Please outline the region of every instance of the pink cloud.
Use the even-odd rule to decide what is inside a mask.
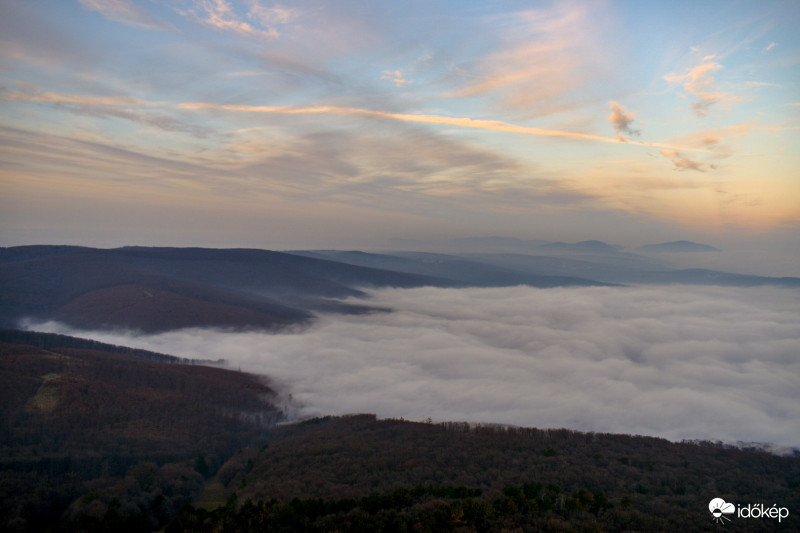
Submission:
[[[610,102],[609,106],[612,112],[607,118],[607,119],[613,126],[619,140],[622,141],[626,141],[622,134],[624,134],[636,136],[640,134],[639,130],[634,129],[630,126],[635,120],[635,113],[626,112],[626,111],[621,105],[616,102]]]
[[[593,40],[597,19],[587,6],[561,5],[551,11],[529,10],[496,17],[491,21],[492,27],[501,29],[505,41],[499,50],[480,58],[473,64],[463,66],[463,86],[448,95],[460,98],[492,94],[500,99],[504,106],[517,113],[528,116],[541,115],[569,107],[570,92],[584,82],[592,68],[596,67]]]
[[[675,169],[680,171],[691,170],[699,172],[707,172],[707,166],[700,162],[690,159],[680,152],[676,150],[662,150],[660,154],[672,160]],[[713,166],[709,167],[713,169]]]
[[[243,15],[237,12],[231,3],[225,0],[194,0],[194,8],[182,14],[190,15],[196,20],[215,29],[235,33],[245,37],[266,40],[273,39],[279,35],[277,26],[287,24],[297,16],[297,11],[277,5],[272,7],[266,7],[255,1],[249,1],[247,14]]]
[[[694,113],[700,117],[706,116],[710,107],[720,102],[727,102],[738,101],[740,98],[728,93],[714,90],[715,84],[714,73],[722,69],[722,65],[711,60],[716,56],[706,56],[702,63],[690,69],[685,74],[669,74],[663,77],[669,83],[682,84],[685,90],[697,98],[692,105]]]
[[[145,11],[140,7],[132,3],[128,0],[79,0],[81,4],[87,9],[98,12],[109,19],[130,26],[148,29],[168,30],[172,28],[169,25],[158,20]]]

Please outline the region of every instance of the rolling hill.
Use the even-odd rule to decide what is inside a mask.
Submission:
[[[275,330],[310,319],[316,308],[347,312],[362,312],[363,308],[334,303],[329,299],[361,295],[360,287],[411,287],[424,285],[457,286],[458,282],[426,276],[356,266],[333,261],[262,250],[128,247],[109,250],[58,246],[34,246],[0,249],[0,325],[15,327],[21,319],[58,320],[74,327],[90,329],[119,328],[155,332],[187,327],[257,328]]]

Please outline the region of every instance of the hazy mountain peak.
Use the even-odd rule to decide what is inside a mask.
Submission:
[[[712,246],[685,240],[680,240],[678,241],[674,241],[656,244],[652,244],[641,246],[639,250],[647,252],[672,253],[703,252],[719,252],[720,250]]]
[[[573,252],[592,253],[617,253],[621,250],[620,246],[613,245],[597,240],[588,240],[575,243],[557,242],[553,242],[542,245],[541,248]]]

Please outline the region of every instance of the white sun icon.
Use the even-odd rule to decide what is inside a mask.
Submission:
[[[731,503],[726,503],[722,498],[714,498],[709,503],[709,510],[713,516],[712,520],[716,522],[724,525],[726,520],[731,522],[731,519],[724,515],[735,513],[735,505]]]

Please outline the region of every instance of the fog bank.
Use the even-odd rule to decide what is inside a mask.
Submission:
[[[193,329],[150,335],[73,331],[53,322],[29,328],[57,332],[193,358],[226,359],[233,368],[269,375],[296,402],[300,416],[373,411],[382,417],[503,423],[540,427],[563,427],[586,431],[630,433],[681,439],[765,442],[788,446],[800,446],[800,291],[768,287],[742,288],[688,286],[536,289],[527,287],[476,289],[391,289],[370,291],[370,299],[347,301],[391,308],[395,311],[361,316],[323,315],[304,331],[280,334],[240,333]]]

